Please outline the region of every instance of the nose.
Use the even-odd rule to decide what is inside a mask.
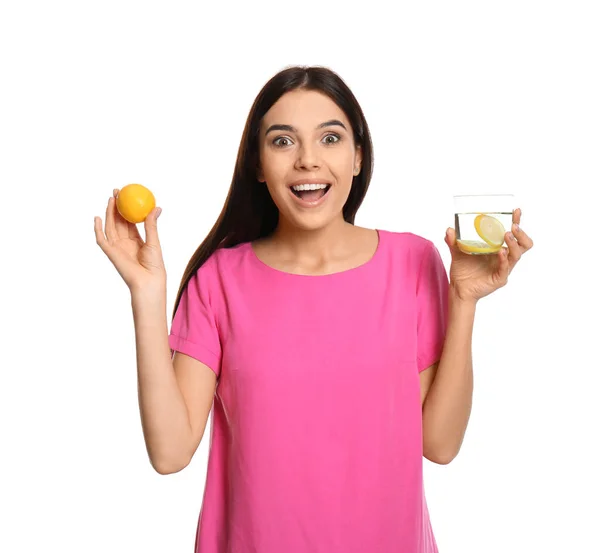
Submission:
[[[320,157],[318,153],[318,148],[314,147],[315,146],[304,144],[298,151],[298,157],[296,163],[296,168],[302,168],[306,169],[313,170],[321,165]]]

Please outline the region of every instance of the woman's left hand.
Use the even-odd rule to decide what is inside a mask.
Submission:
[[[452,257],[450,272],[450,283],[451,289],[460,300],[475,302],[507,284],[508,277],[523,254],[533,247],[533,240],[519,227],[521,216],[521,208],[513,210],[512,223],[512,232],[505,233],[505,240],[509,248],[503,247],[497,254],[477,255],[470,255],[459,250],[454,229],[449,228],[446,233],[445,241],[449,247]]]

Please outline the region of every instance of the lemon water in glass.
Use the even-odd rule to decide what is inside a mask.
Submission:
[[[462,252],[474,255],[496,254],[505,244],[504,234],[511,230],[515,197],[511,194],[498,194],[496,195],[468,195],[454,196],[455,229],[458,247]]]

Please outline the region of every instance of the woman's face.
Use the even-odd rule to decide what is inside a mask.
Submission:
[[[259,155],[260,163],[257,179],[265,183],[280,213],[280,218],[294,227],[308,230],[324,227],[332,221],[343,217],[342,210],[350,193],[353,177],[359,173],[362,159],[361,149],[354,144],[352,127],[342,111],[328,96],[316,91],[297,90],[284,94],[263,117],[259,137]],[[298,189],[294,184],[305,185]]]

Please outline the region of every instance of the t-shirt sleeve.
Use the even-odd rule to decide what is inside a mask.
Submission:
[[[448,319],[448,304],[449,282],[448,275],[438,250],[433,243],[429,242],[424,251],[420,266],[417,284],[417,364],[419,373],[440,359],[446,334]]]
[[[190,279],[183,292],[172,322],[169,338],[171,353],[178,351],[196,359],[209,367],[219,377],[222,355],[221,344],[214,307],[214,283],[216,279],[212,273],[213,269],[207,260]]]

